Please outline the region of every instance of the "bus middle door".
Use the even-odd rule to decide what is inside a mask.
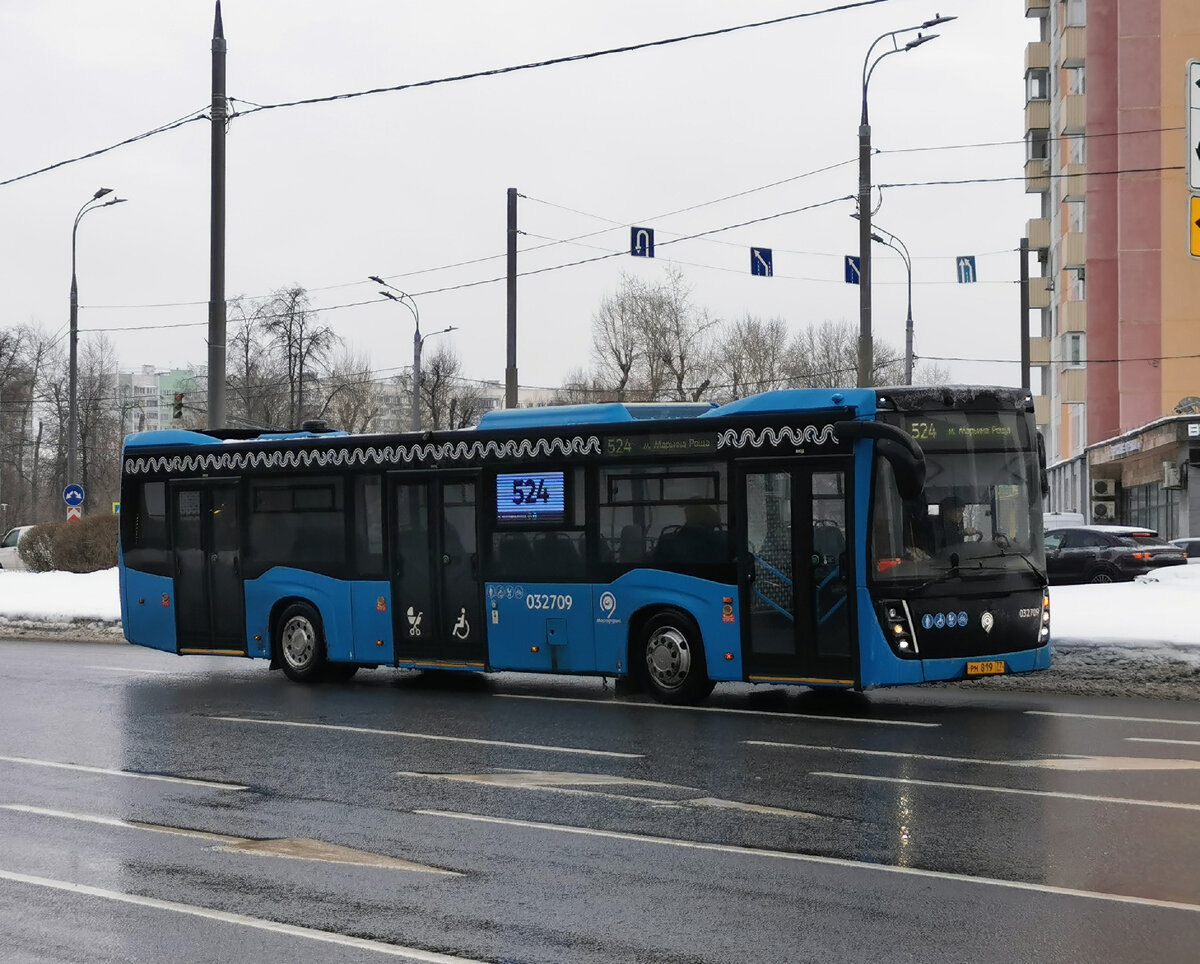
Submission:
[[[207,482],[181,482],[172,486],[172,543],[174,559],[174,595],[178,653],[202,653],[243,654],[247,653],[244,596],[240,564],[240,533],[237,479]]]
[[[741,530],[738,553],[743,619],[743,649],[748,680],[854,685],[858,672],[858,655],[853,640],[853,583],[849,531],[849,466],[814,461],[748,466],[741,471],[739,483]]]
[[[478,481],[474,475],[449,474],[436,476],[397,476],[390,483],[390,563],[396,664],[485,668],[486,649],[479,565],[477,503]]]

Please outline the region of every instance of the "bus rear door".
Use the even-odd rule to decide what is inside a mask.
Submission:
[[[240,562],[241,538],[238,505],[238,480],[223,479],[209,482],[179,482],[172,486],[172,542],[174,561],[174,587],[177,647],[179,653],[213,652],[230,655],[247,653],[244,598]]]
[[[747,677],[751,681],[855,685],[859,672],[854,636],[852,558],[848,524],[850,461],[807,460],[784,463],[760,463],[740,471],[738,488],[740,499],[739,576],[743,622],[743,651]]]
[[[396,476],[390,480],[390,563],[396,664],[467,666],[485,668],[486,650],[479,565],[477,500],[479,487],[476,475],[442,474],[435,477],[423,475]]]

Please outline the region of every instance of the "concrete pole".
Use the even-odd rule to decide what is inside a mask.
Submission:
[[[217,0],[212,45],[211,162],[210,271],[210,289],[208,339],[208,423],[210,429],[224,428],[226,424],[225,386],[226,376],[225,228],[226,176],[225,128],[228,115],[226,93],[226,48],[219,0]]]

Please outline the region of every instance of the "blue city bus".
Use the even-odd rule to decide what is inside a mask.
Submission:
[[[724,404],[594,404],[488,412],[474,430],[354,436],[313,426],[297,432],[161,431],[130,435],[123,451],[120,576],[123,624],[129,642],[178,654],[216,654],[263,658],[297,682],[347,678],[362,666],[486,672],[512,671],[628,677],[665,702],[696,703],[723,681],[863,689],[1039,670],[1050,664],[1049,610],[1041,509],[1046,469],[1029,396],[1009,387],[943,387],[774,391]]]

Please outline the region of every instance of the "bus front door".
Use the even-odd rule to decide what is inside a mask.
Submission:
[[[243,654],[247,652],[244,600],[239,554],[240,536],[237,481],[224,480],[210,483],[178,483],[172,487],[172,534],[177,648],[180,653],[218,652],[224,654]]]
[[[479,569],[477,510],[478,483],[474,476],[442,475],[435,478],[405,476],[391,480],[390,558],[396,663],[407,664],[485,667],[486,651]]]
[[[738,554],[743,630],[743,651],[747,678],[756,681],[803,682],[854,685],[858,677],[858,653],[853,641],[852,564],[848,529],[849,465],[794,463],[745,469],[740,475],[741,543]]]

